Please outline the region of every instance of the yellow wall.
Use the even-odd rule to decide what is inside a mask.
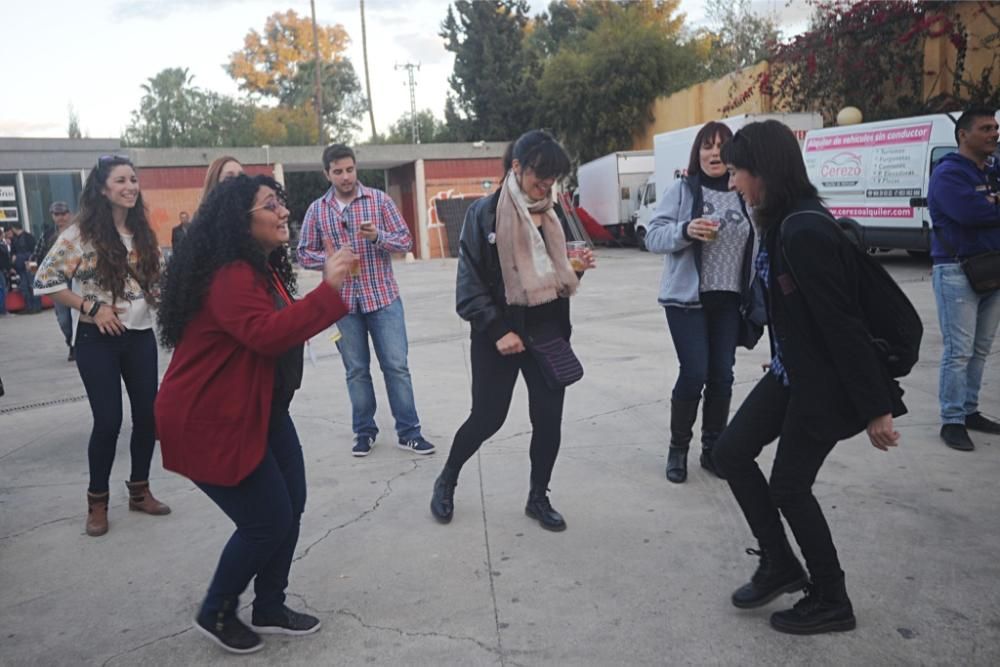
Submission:
[[[962,2],[949,6],[949,19],[961,21],[968,33],[968,48],[966,54],[964,79],[978,81],[983,70],[994,63],[994,56],[1000,47],[1000,40],[996,39],[984,46],[982,42],[985,38],[998,32],[998,28],[986,17],[980,14],[980,4],[986,5],[986,9],[995,20],[1000,20],[1000,5],[995,3]],[[955,68],[956,50],[945,35],[934,38],[929,38],[925,41],[924,64],[925,77],[924,82],[924,98],[929,99],[943,93],[950,95],[953,89],[954,79],[951,73]],[[998,60],[991,75],[991,82],[994,87],[1000,86],[1000,60]],[[969,92],[963,89],[963,95]]]

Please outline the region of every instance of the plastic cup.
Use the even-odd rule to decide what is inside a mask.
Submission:
[[[706,240],[711,241],[717,240],[719,231],[723,225],[722,220],[710,218],[709,222],[715,225],[714,229],[709,230],[705,232]]]
[[[361,262],[360,257],[356,256],[353,262],[351,267],[350,274],[353,277],[359,277],[361,274]]]
[[[581,272],[585,270],[586,266],[584,258],[584,252],[587,248],[586,242],[582,241],[568,241],[566,244],[567,253],[572,269],[577,272]]]

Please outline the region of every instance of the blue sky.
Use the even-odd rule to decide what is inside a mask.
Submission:
[[[138,106],[142,83],[165,67],[187,67],[197,86],[234,95],[238,89],[221,67],[251,28],[261,30],[268,15],[291,8],[303,15],[309,16],[309,0],[87,0],[19,0],[5,4],[4,29],[6,61],[4,96],[0,109],[0,136],[65,137],[70,103],[76,108],[83,131],[91,137],[117,137],[128,123],[130,111]],[[381,132],[410,108],[404,72],[393,70],[396,64],[419,61],[417,106],[442,115],[453,61],[437,34],[449,3],[444,0],[366,0],[366,16],[376,125]],[[317,20],[325,24],[342,23],[353,41],[348,53],[361,80],[362,76],[360,17],[357,0],[316,0]],[[778,12],[786,24],[801,24],[804,14],[801,6],[787,8],[784,0],[755,0],[756,8]],[[695,26],[703,17],[702,1],[682,0],[681,9]],[[540,11],[548,2],[531,1],[532,11]]]

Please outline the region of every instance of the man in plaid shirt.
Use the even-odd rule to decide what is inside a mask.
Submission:
[[[311,204],[305,215],[297,251],[302,267],[322,270],[326,258],[322,239],[330,239],[335,247],[349,246],[360,259],[360,268],[356,267],[341,289],[341,296],[351,311],[337,323],[342,336],[337,343],[345,368],[347,385],[352,407],[352,425],[354,436],[353,456],[368,456],[378,431],[375,421],[376,402],[370,368],[369,335],[381,368],[398,437],[398,448],[420,454],[433,454],[435,446],[422,437],[407,360],[408,346],[403,307],[393,271],[390,252],[409,252],[413,243],[406,224],[393,201],[382,191],[364,186],[357,179],[355,154],[350,147],[335,143],[323,151],[324,173],[332,185],[325,194]]]

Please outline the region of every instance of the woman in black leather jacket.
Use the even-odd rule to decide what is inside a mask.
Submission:
[[[434,486],[431,512],[442,524],[452,520],[454,491],[462,465],[504,424],[518,374],[524,377],[529,392],[529,411],[533,428],[530,447],[531,469],[530,490],[525,512],[548,530],[563,531],[567,524],[548,500],[547,489],[560,445],[564,387],[550,388],[536,359],[525,347],[525,340],[544,332],[570,339],[569,296],[575,291],[579,275],[571,271],[563,242],[570,237],[562,211],[553,202],[552,187],[556,179],[568,173],[571,162],[562,148],[549,134],[535,129],[521,136],[505,156],[505,179],[500,191],[475,203],[467,213],[461,234],[455,305],[459,315],[473,325],[470,338],[473,396],[471,414],[456,433],[448,459]],[[587,268],[596,266],[589,250],[582,257]]]

